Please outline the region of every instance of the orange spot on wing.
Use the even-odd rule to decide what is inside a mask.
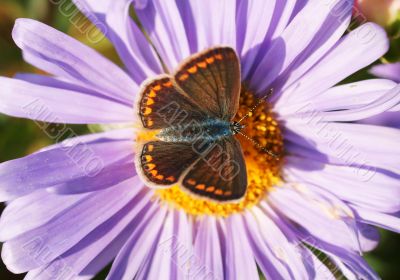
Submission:
[[[154,125],[154,122],[150,119],[148,119],[147,122],[147,126],[150,127]]]
[[[153,171],[152,169],[149,173],[154,177],[158,174],[158,171],[153,169]]]
[[[174,182],[176,180],[174,176],[170,176],[166,178],[167,181]]]
[[[215,188],[214,186],[209,186],[211,187],[207,187],[206,192],[214,192]]]
[[[231,196],[232,194],[232,192],[231,191],[227,191],[223,194],[226,196]]]
[[[163,88],[162,87],[161,85],[155,85],[153,88],[153,90],[158,91],[159,91]]]
[[[208,57],[210,58],[206,58],[206,62],[209,64],[210,64],[214,63],[215,59],[212,57]]]
[[[148,98],[146,102],[146,105],[149,106],[154,104],[154,102],[155,104],[154,99],[150,98]]]
[[[173,86],[172,82],[170,81],[169,81],[165,83],[162,85],[169,88]]]
[[[151,114],[152,113],[152,109],[149,107],[145,107],[143,111],[143,115],[146,115],[144,116]]]
[[[188,179],[186,182],[190,185],[192,185],[192,186],[196,185],[196,181],[192,179]]]
[[[151,144],[147,146],[148,151],[151,152],[154,150],[154,145]]]
[[[204,61],[202,62],[197,63],[198,67],[202,68],[206,68],[207,67],[207,63]]]
[[[200,190],[204,190],[206,186],[204,184],[200,184],[196,186],[196,189]]]
[[[196,73],[198,69],[197,66],[194,66],[190,68],[187,70],[190,74],[192,74]]]
[[[164,176],[162,175],[157,175],[155,178],[159,180],[163,180],[164,178]]]
[[[153,90],[151,90],[148,95],[148,96],[152,98],[156,97],[156,92]]]
[[[189,75],[186,73],[182,74],[181,77],[180,75],[178,79],[181,81],[184,81],[188,79]]]
[[[215,57],[217,60],[222,60],[223,58],[224,57],[220,54],[216,54]]]
[[[214,193],[217,195],[222,195],[223,193],[224,192],[220,189],[217,189]]]
[[[153,157],[149,155],[144,155],[143,157],[146,162],[151,162],[153,159]]]
[[[151,164],[146,164],[145,168],[150,171],[151,170],[152,170],[157,166],[155,164],[149,163]]]

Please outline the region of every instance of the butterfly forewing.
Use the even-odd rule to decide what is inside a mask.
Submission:
[[[144,83],[138,103],[138,114],[144,128],[153,129],[163,129],[171,126],[182,125],[195,120],[200,122],[207,118],[207,116],[191,98],[187,96],[175,85],[173,77],[164,75]]]
[[[199,106],[201,110],[210,116],[226,120],[232,120],[238,109],[241,82],[240,75],[240,65],[239,60],[234,50],[229,47],[221,47],[208,50],[193,56],[179,68],[175,75],[176,82]]]
[[[181,185],[191,193],[218,201],[226,201],[237,200],[243,197],[246,191],[247,185],[247,173],[243,155],[240,144],[234,137],[228,137],[213,143],[209,148],[196,163],[189,168],[184,177]]]

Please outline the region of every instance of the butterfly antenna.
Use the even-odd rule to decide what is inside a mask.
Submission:
[[[248,140],[252,142],[256,147],[267,153],[271,156],[277,159],[279,159],[279,157],[275,154],[269,150],[262,146],[256,141],[245,134],[241,132],[237,132]]]
[[[270,92],[258,100],[258,102],[253,106],[249,112],[238,121],[238,123],[240,123],[245,119],[249,117],[250,115],[261,103],[262,102],[272,95],[273,91],[273,89],[271,89]]]

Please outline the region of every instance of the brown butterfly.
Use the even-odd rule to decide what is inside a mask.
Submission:
[[[229,47],[216,47],[194,55],[184,62],[173,75],[163,75],[143,82],[137,102],[137,113],[146,134],[154,136],[141,141],[136,161],[136,166],[138,173],[150,186],[159,187],[166,187],[178,184],[185,190],[200,197],[220,201],[229,201],[238,200],[244,196],[247,188],[247,172],[242,150],[239,142],[234,136],[243,128],[240,124],[232,121],[238,110],[241,83],[239,59],[235,51]]]

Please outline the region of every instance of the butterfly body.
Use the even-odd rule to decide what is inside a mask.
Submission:
[[[229,137],[235,135],[235,131],[233,129],[233,123],[226,121],[218,119],[209,119],[202,122],[194,123],[187,125],[182,125],[172,126],[161,130],[157,137],[161,140],[167,142],[177,142],[192,143],[199,140],[212,141],[210,142],[217,141],[225,137]]]
[[[238,111],[241,82],[240,75],[240,65],[238,57],[233,49],[229,47],[217,47],[194,55],[185,61],[173,75],[162,75],[146,81],[142,84],[141,89],[137,102],[137,113],[145,132],[140,133],[139,150],[136,154],[136,170],[141,177],[150,187],[169,187],[177,184],[185,191],[202,198],[221,202],[236,201],[244,197],[247,187],[247,173],[243,153],[239,142],[235,137],[244,126],[232,121]]]

